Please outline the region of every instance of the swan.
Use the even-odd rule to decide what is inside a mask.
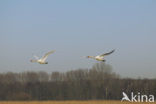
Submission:
[[[40,64],[48,64],[48,62],[46,62],[47,57],[51,54],[55,52],[56,51],[51,51],[47,53],[41,58],[40,58],[36,56],[34,56],[36,60],[30,60],[30,62],[36,62]]]
[[[97,60],[97,61],[101,61],[105,62],[107,60],[104,60],[104,56],[106,56],[111,54],[116,50],[113,50],[107,53],[101,54],[103,55],[93,56],[87,56],[87,58],[91,58]]]

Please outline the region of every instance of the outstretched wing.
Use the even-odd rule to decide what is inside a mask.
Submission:
[[[101,56],[106,56],[111,54],[116,50],[111,50],[113,51],[100,55]]]
[[[34,56],[37,61],[39,58],[39,56],[38,58],[35,54]]]
[[[56,51],[51,51],[47,53],[40,59],[43,61],[45,61],[49,55],[55,52]]]

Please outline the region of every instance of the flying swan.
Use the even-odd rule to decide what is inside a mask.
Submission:
[[[51,51],[47,53],[46,53],[43,57],[39,59],[37,56],[34,56],[36,60],[29,60],[32,62],[36,62],[40,64],[48,64],[48,62],[46,62],[47,57],[51,54],[55,52],[56,51]]]
[[[105,62],[104,57],[105,56],[109,55],[115,51],[115,50],[110,51],[112,52],[105,53],[101,55],[95,56],[87,56],[87,58],[91,58],[97,60],[97,61],[101,61]]]

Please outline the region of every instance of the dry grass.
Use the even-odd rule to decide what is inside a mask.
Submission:
[[[150,104],[148,103],[139,103],[141,102],[135,103],[128,102],[114,101],[1,101],[0,104]],[[152,104],[156,104],[156,102],[154,103],[150,103]]]

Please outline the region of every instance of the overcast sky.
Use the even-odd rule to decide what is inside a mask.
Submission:
[[[0,0],[0,72],[6,72],[10,71],[14,72],[31,71],[45,71],[49,72],[56,71],[61,71],[74,70],[80,68],[90,68],[93,64],[97,63],[97,61],[85,58],[84,56],[91,55],[96,55],[111,51],[113,49],[117,49],[114,53],[106,57],[106,63],[111,65],[113,67],[113,71],[125,77],[131,77],[156,78],[156,0],[76,0],[7,0]],[[42,56],[43,54],[51,50],[56,50],[56,52],[48,57],[49,65],[42,65],[35,63],[30,63],[30,59],[32,58],[34,54],[38,56]]]

